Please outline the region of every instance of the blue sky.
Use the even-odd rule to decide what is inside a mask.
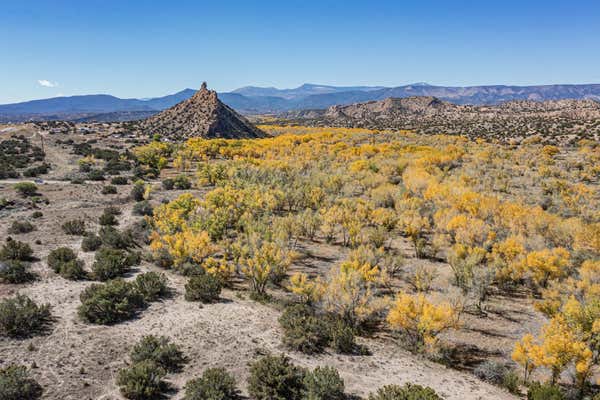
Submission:
[[[172,93],[187,87],[197,88],[204,79],[214,88],[222,92],[246,85],[294,87],[306,82],[337,85],[378,85],[393,86],[422,81],[439,85],[600,83],[600,2],[596,1],[374,1],[293,1],[117,1],[107,0],[49,1],[5,0],[0,8],[0,103],[75,94],[107,93],[122,97],[153,97]]]

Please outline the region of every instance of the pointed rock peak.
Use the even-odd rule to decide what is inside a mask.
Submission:
[[[176,139],[186,139],[192,137],[217,138],[253,138],[269,136],[264,132],[257,128],[245,118],[219,100],[216,91],[207,89],[207,82],[203,82],[199,90],[190,98],[181,102],[170,108],[143,121],[142,126],[150,135],[156,133]]]

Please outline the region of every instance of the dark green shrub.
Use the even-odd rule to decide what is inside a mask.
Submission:
[[[369,395],[368,400],[443,400],[433,389],[414,384],[407,383],[403,386],[393,385],[387,385],[382,387],[374,394]]]
[[[149,221],[145,219],[140,219],[135,221],[131,224],[127,230],[127,233],[131,239],[135,243],[151,244],[150,236],[152,231],[152,227]]]
[[[91,171],[92,169],[92,164],[89,162],[84,162],[83,158],[82,160],[81,158],[79,161],[79,171],[85,173],[87,173]]]
[[[66,234],[71,235],[80,236],[84,234],[85,232],[85,221],[81,219],[74,219],[76,220],[71,220],[67,221],[61,225],[61,227]]]
[[[564,395],[559,387],[554,385],[546,384],[542,384],[535,382],[530,385],[528,389],[527,396],[527,400],[563,400],[565,399]]]
[[[129,270],[132,265],[127,252],[123,250],[106,247],[102,247],[95,253],[95,261],[92,267],[92,271],[94,279],[104,281],[116,278],[129,271]]]
[[[150,302],[155,301],[167,295],[169,291],[167,285],[167,280],[164,274],[151,271],[146,273],[141,274],[136,277],[135,282],[136,288],[140,294],[144,297],[145,301]]]
[[[153,208],[150,203],[146,200],[144,200],[134,204],[132,211],[133,216],[134,215],[145,216],[151,216],[153,213]]]
[[[7,232],[10,234],[22,234],[32,232],[35,228],[30,222],[26,221],[13,221]]]
[[[131,197],[136,201],[140,201],[144,200],[145,189],[145,185],[144,184],[140,182],[136,182],[132,188],[131,193]]]
[[[111,226],[104,226],[100,228],[99,235],[101,239],[104,246],[119,249],[125,250],[133,247],[135,243],[130,232],[126,231],[122,232]]]
[[[503,387],[513,394],[519,395],[521,394],[520,390],[521,380],[518,373],[510,369],[504,376],[501,385]]]
[[[164,190],[172,190],[174,187],[174,180],[170,178],[167,178],[162,181],[162,186]]]
[[[115,158],[108,160],[104,167],[105,172],[111,175],[118,175],[122,171],[127,171],[131,169],[131,163],[126,160],[121,160]]]
[[[50,252],[47,258],[48,265],[54,272],[59,273],[62,266],[64,264],[71,261],[76,260],[77,256],[73,250],[67,247],[60,247]]]
[[[92,169],[87,174],[87,179],[93,181],[101,181],[105,180],[105,178],[104,171],[100,170]]]
[[[13,284],[17,284],[24,283],[32,281],[36,277],[29,270],[29,266],[27,263],[17,260],[8,260],[0,263],[0,281],[7,283]]]
[[[185,286],[185,299],[189,301],[200,301],[204,303],[214,302],[214,301],[218,300],[222,287],[218,279],[209,274],[191,276]]]
[[[163,393],[166,389],[166,383],[163,379],[166,373],[162,368],[150,361],[144,361],[139,363],[135,363],[128,367],[120,370],[117,377],[117,383],[121,393],[125,398],[133,400],[147,400],[158,399],[162,397]]]
[[[182,190],[186,190],[191,188],[191,183],[188,177],[184,175],[178,175],[174,180],[174,185],[175,189]]]
[[[279,356],[268,355],[250,364],[250,375],[248,379],[248,392],[251,398],[257,400],[301,400],[304,387],[304,382],[305,371],[291,363],[288,357],[283,354]]]
[[[171,268],[174,264],[174,262],[173,258],[168,252],[163,249],[161,250],[160,250],[154,254],[153,259],[156,265],[162,268],[167,269]]]
[[[473,370],[473,374],[479,378],[485,381],[496,385],[500,385],[503,381],[505,375],[507,374],[508,370],[507,366],[503,363],[497,362],[498,361],[487,360],[477,365]]]
[[[78,309],[78,313],[82,319],[88,322],[98,324],[110,324],[123,321],[132,318],[144,305],[144,301],[142,295],[138,293],[134,285],[120,279],[116,279],[103,284],[93,284],[87,287],[80,295],[81,304]]]
[[[60,276],[66,279],[71,280],[81,280],[87,278],[87,273],[84,269],[84,264],[82,260],[75,259],[77,260],[72,260],[65,263],[61,265],[59,272]]]
[[[334,350],[338,353],[343,354],[352,354],[356,352],[358,346],[355,341],[355,337],[353,328],[349,326],[341,320],[331,322],[331,329],[330,333],[331,339],[331,345]]]
[[[113,194],[117,194],[117,189],[115,186],[109,185],[107,185],[101,188],[101,194],[106,195]]]
[[[42,217],[43,215],[44,214],[40,211],[34,211],[31,216],[32,218],[37,219]]]
[[[1,369],[0,370],[0,399],[5,400],[35,400],[41,397],[43,390],[41,386],[31,377],[25,366],[17,365],[13,364]]]
[[[82,251],[87,252],[95,251],[99,249],[102,245],[102,241],[100,237],[94,234],[89,233],[85,236],[82,241],[81,247]]]
[[[13,187],[20,195],[24,197],[28,197],[33,196],[37,194],[37,187],[34,183],[28,182],[19,182],[21,183],[16,183]]]
[[[151,361],[166,371],[171,372],[175,372],[180,371],[186,360],[178,346],[173,343],[165,336],[158,337],[151,335],[143,337],[133,348],[130,354],[131,362],[138,363],[144,361]]]
[[[106,210],[101,215],[99,218],[99,224],[102,226],[114,226],[119,225],[119,221],[116,219],[115,215],[111,213],[107,213]]]
[[[185,386],[185,395],[183,400],[238,400],[239,396],[234,377],[228,373],[224,368],[210,368],[205,370],[201,377],[188,381]]]
[[[128,183],[128,179],[126,177],[120,176],[116,176],[111,179],[111,184],[114,185],[125,185]]]
[[[114,206],[109,206],[104,209],[104,213],[113,215],[118,216],[122,214],[122,212],[118,207]]]
[[[45,304],[39,306],[32,300],[28,297],[23,295],[17,295],[16,297],[10,298],[0,301],[0,336],[17,337],[28,337],[45,332],[49,326],[51,321],[50,306]]]
[[[206,272],[204,268],[200,265],[196,263],[192,262],[184,262],[174,267],[175,271],[181,275],[189,277],[199,275],[204,275]],[[160,252],[154,259],[157,264],[164,263],[166,269],[173,265],[171,256],[166,252]],[[171,262],[170,266],[166,266],[170,262]]]
[[[341,400],[345,399],[344,390],[344,382],[335,368],[326,366],[324,367],[317,367],[312,371],[305,374],[304,381],[304,391],[303,400]]]
[[[323,351],[329,341],[329,333],[326,325],[321,318],[317,317],[312,309],[306,305],[293,305],[286,308],[279,319],[279,322],[283,330],[283,343],[290,349],[308,354],[319,353]]]
[[[28,177],[36,177],[40,175],[48,173],[49,168],[49,164],[43,164],[33,167],[27,168],[27,169],[23,171],[23,176]]]
[[[13,239],[9,237],[3,246],[0,250],[0,260],[10,260],[29,261],[33,255],[33,251],[29,245],[29,244],[18,241]]]

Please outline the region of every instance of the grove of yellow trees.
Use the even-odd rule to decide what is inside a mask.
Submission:
[[[133,151],[140,162],[159,169],[167,166],[167,158],[174,160],[174,168],[193,174],[198,195],[187,193],[156,208],[149,222],[152,228],[151,247],[156,257],[168,257],[175,267],[191,262],[229,283],[235,277],[244,278],[253,292],[265,297],[269,288],[286,287],[298,300],[339,317],[357,329],[364,324],[379,320],[408,339],[412,347],[432,348],[447,331],[460,328],[459,313],[471,306],[484,313],[489,296],[498,291],[525,289],[549,321],[540,332],[531,332],[516,343],[512,357],[521,367],[526,379],[546,369],[550,381],[558,381],[564,371],[572,366],[578,386],[588,382],[600,357],[600,264],[600,169],[588,165],[600,161],[600,145],[581,142],[565,156],[565,149],[532,141],[515,146],[480,141],[472,142],[460,136],[418,136],[409,132],[372,131],[360,129],[263,126],[273,137],[252,140],[192,139],[178,146],[154,142]],[[292,271],[304,248],[317,244],[336,246],[349,254],[318,271]],[[407,265],[405,257],[446,261],[449,267],[451,285],[458,287],[464,300],[460,304],[442,299],[449,289],[434,282],[438,271]],[[574,156],[582,162],[582,168],[570,168]],[[410,247],[407,253],[399,243],[404,240]]]

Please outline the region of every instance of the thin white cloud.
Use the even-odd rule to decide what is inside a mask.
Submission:
[[[43,80],[43,79],[37,81],[40,86],[51,88],[58,87],[58,83],[49,81],[50,80]]]

